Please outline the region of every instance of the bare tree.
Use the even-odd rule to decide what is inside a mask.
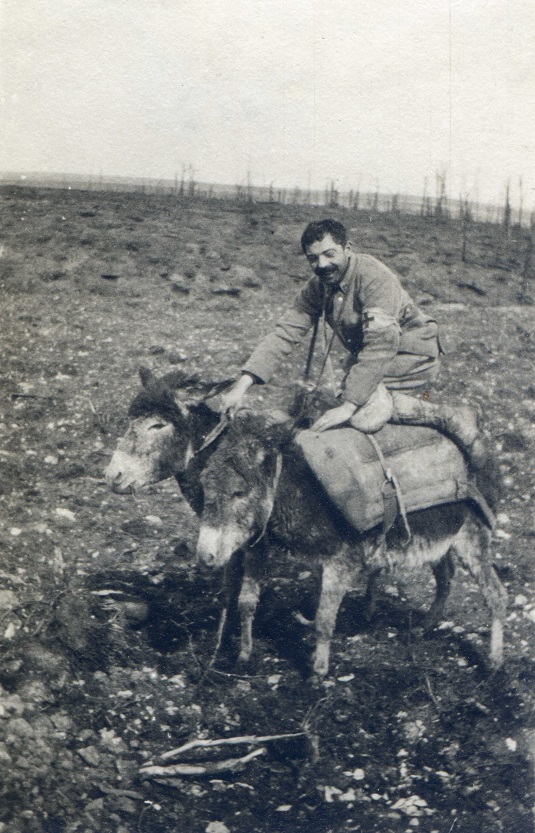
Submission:
[[[530,284],[535,278],[535,257],[534,234],[534,229],[530,228],[527,237],[527,243],[524,261],[520,288],[519,299],[522,301],[529,301],[531,297],[529,292]]]
[[[193,198],[195,195],[196,186],[195,177],[195,170],[191,163],[188,167],[189,176],[188,187],[188,197]]]
[[[459,199],[459,213],[460,217],[462,238],[461,259],[463,263],[467,262],[468,229],[473,220],[473,213],[472,206],[468,198],[461,195]]]
[[[339,191],[336,189],[334,180],[331,180],[330,185],[326,189],[326,204],[330,207],[338,207],[339,203]]]
[[[449,214],[447,203],[446,184],[446,175],[445,170],[436,174],[436,188],[435,217],[438,222],[448,218]]]
[[[421,205],[420,213],[423,218],[427,215],[427,190],[428,180],[426,176],[424,179],[424,186]]]
[[[505,230],[507,238],[510,236],[511,228],[511,217],[512,213],[510,201],[510,183],[508,180],[506,184],[505,199],[505,203],[503,213],[503,226]]]
[[[184,197],[185,189],[186,166],[183,162],[182,167],[181,179],[180,183],[179,194],[182,198],[183,195]]]

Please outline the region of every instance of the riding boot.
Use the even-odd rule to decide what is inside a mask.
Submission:
[[[393,413],[390,421],[395,424],[424,425],[432,427],[444,434],[454,441],[465,455],[471,466],[476,470],[481,468],[488,459],[488,449],[479,428],[477,412],[473,408],[466,406],[455,407],[427,402],[397,391],[390,391],[393,402]]]
[[[372,394],[364,406],[360,407],[349,420],[349,425],[364,433],[369,434],[375,433],[383,427],[390,420],[393,408],[393,402],[390,393],[386,388],[383,383],[379,383],[376,389]]]

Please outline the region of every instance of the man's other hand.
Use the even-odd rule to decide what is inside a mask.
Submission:
[[[342,424],[348,421],[357,409],[355,405],[349,402],[346,402],[335,408],[327,410],[311,427],[311,431],[322,432]]]

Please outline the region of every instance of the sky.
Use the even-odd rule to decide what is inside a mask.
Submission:
[[[0,0],[0,171],[70,173],[92,176],[134,176],[172,179],[185,168],[197,181],[267,185],[322,189],[332,181],[341,191],[355,188],[422,195],[426,178],[428,191],[434,193],[437,174],[445,174],[449,195],[500,203],[508,180],[514,203],[520,199],[529,211],[535,206],[535,6],[533,0],[285,0]]]

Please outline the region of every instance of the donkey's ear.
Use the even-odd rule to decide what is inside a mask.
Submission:
[[[139,374],[143,387],[147,388],[154,384],[156,380],[156,377],[150,369],[146,367],[139,367]]]

